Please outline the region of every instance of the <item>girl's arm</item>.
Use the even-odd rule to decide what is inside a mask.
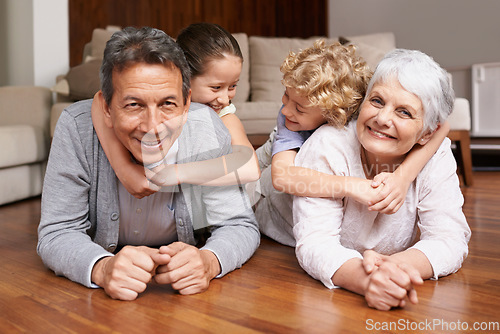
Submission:
[[[150,180],[156,184],[165,186],[183,183],[196,184],[210,186],[220,186],[240,184],[256,181],[260,178],[260,170],[255,152],[247,137],[242,124],[238,117],[233,114],[229,114],[222,117],[221,119],[231,135],[232,153],[226,155],[218,158],[209,160],[192,162],[183,164],[162,166],[160,171],[155,171],[156,175],[151,175]]]
[[[239,119],[235,114],[227,114],[221,118],[221,119],[231,135],[231,141],[233,152],[225,157],[229,170],[233,170],[235,171],[218,180],[220,182],[228,182],[239,179],[241,183],[246,183],[258,180],[261,173],[256,153],[245,132],[243,125]],[[235,183],[226,183],[230,185]]]
[[[107,106],[101,91],[95,94],[92,104],[91,111],[93,124],[102,147],[110,163],[118,178],[130,194],[137,198],[141,198],[150,195],[159,189],[154,184],[150,184],[145,176],[144,168],[132,161],[129,151],[122,145],[116,137],[112,129],[105,125],[105,116],[104,111]]]
[[[370,203],[369,210],[379,211],[383,213],[390,214],[397,212],[404,202],[409,186],[416,178],[423,168],[438,149],[449,131],[449,124],[446,120],[433,134],[429,141],[424,145],[416,145],[409,153],[402,164],[392,173],[381,173],[375,177],[372,186],[377,187],[383,184],[380,194],[382,200]]]

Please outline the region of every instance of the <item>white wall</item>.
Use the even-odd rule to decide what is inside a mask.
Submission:
[[[68,15],[68,0],[0,0],[0,19],[1,23],[0,42],[0,85],[36,85],[50,87],[55,84],[55,77],[59,74],[67,72],[69,65],[69,38]]]
[[[397,46],[403,48],[418,49],[430,55],[439,63],[453,74],[453,81],[456,95],[471,99],[471,76],[470,69],[471,65],[477,63],[500,62],[500,1],[496,0],[329,0],[329,36],[345,36],[379,32],[391,31],[395,33]]]
[[[45,86],[50,87],[55,84],[55,77],[59,74],[63,74],[67,72],[69,68],[69,27],[68,0],[33,0],[34,53],[34,84],[38,86]]]
[[[6,76],[5,85],[21,85],[25,84],[30,85],[34,83],[33,52],[33,11],[32,0],[5,0],[6,11],[3,13],[6,24],[5,49],[5,60]]]

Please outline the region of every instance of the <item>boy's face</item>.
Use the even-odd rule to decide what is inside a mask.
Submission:
[[[326,122],[319,107],[315,106],[310,106],[310,101],[305,97],[298,94],[297,90],[289,87],[287,87],[282,98],[283,107],[281,111],[285,118],[285,127],[291,131],[299,131],[314,130]]]

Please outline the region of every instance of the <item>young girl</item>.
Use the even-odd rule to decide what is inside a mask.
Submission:
[[[92,107],[92,117],[96,131],[106,154],[117,176],[129,192],[138,199],[151,194],[159,189],[157,185],[167,186],[182,183],[200,184],[216,186],[245,183],[257,180],[260,176],[260,171],[255,153],[245,133],[242,123],[235,114],[236,108],[230,101],[235,95],[237,85],[241,71],[243,59],[238,43],[231,34],[218,25],[207,23],[193,24],[182,30],[177,38],[177,42],[183,50],[191,70],[192,102],[204,104],[210,107],[218,114],[231,135],[232,153],[217,159],[174,165],[168,165],[161,162],[149,167],[154,173],[130,161],[129,154],[117,140],[113,133],[104,125],[103,114],[104,102],[100,93],[96,94]],[[153,183],[150,183],[146,177],[146,172]]]
[[[293,235],[292,198],[289,194],[298,196],[339,198],[350,197],[363,204],[369,205],[371,210],[389,214],[396,212],[403,203],[409,186],[440,145],[449,130],[447,122],[436,132],[428,144],[412,150],[402,164],[392,173],[385,173],[384,170],[373,171],[377,176],[371,181],[359,178],[333,175],[295,166],[294,162],[297,152],[308,137],[320,126],[326,123],[337,128],[342,128],[355,117],[364,97],[371,74],[364,61],[356,55],[353,47],[347,47],[336,43],[326,46],[324,41],[316,41],[313,46],[296,53],[290,53],[281,66],[283,77],[282,82],[286,89],[282,99],[283,105],[278,116],[277,131],[265,145],[256,151],[262,163],[266,151],[270,151],[269,146],[272,145],[272,167],[264,169],[265,164],[260,163],[263,169],[260,183],[262,196],[256,207],[255,213],[262,232],[281,243],[294,246],[295,242]]]

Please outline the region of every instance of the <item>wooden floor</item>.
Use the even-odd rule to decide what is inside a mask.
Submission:
[[[298,265],[292,249],[265,239],[253,258],[241,269],[213,282],[207,292],[191,296],[180,296],[168,287],[152,285],[134,302],[111,301],[101,289],[89,289],[55,275],[44,267],[36,253],[36,230],[40,215],[40,199],[36,198],[0,207],[0,333],[28,332],[33,333],[192,333],[205,332],[228,333],[368,333],[372,332],[401,333],[500,333],[500,172],[474,172],[474,187],[463,189],[465,200],[464,209],[473,233],[470,245],[470,254],[461,270],[455,274],[436,281],[426,281],[424,285],[417,288],[420,300],[419,304],[384,312],[368,308],[362,297],[341,289],[329,290],[306,274]]]

